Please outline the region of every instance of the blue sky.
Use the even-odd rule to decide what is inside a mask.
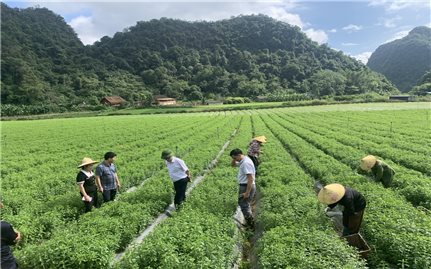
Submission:
[[[183,19],[191,21],[198,20],[219,20],[242,14],[265,14],[282,21],[299,26],[309,37],[319,43],[326,43],[334,49],[340,50],[365,62],[374,50],[381,44],[403,37],[414,27],[424,25],[431,27],[431,5],[429,1],[418,0],[402,1],[397,0],[341,1],[262,0],[256,1],[239,0],[231,1],[223,0],[219,1],[173,0],[150,1],[146,0],[128,0],[131,2],[121,2],[112,0],[72,1],[48,1],[5,1],[9,6],[23,8],[37,5],[48,8],[60,15],[73,27],[84,44],[91,44],[106,35],[111,36],[115,33],[133,25],[138,21],[164,17]]]

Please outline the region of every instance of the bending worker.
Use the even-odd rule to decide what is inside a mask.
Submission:
[[[255,167],[256,172],[257,174],[258,167],[260,163],[259,157],[260,155],[261,152],[262,154],[261,147],[262,145],[267,142],[265,136],[260,136],[253,138],[253,139],[249,144],[248,153],[247,153],[249,158],[251,159]]]
[[[335,184],[330,184],[321,189],[318,194],[318,200],[322,203],[328,205],[328,208],[324,211],[327,211],[333,208],[338,204],[344,206],[343,215],[343,236],[358,233],[362,222],[364,212],[366,205],[366,201],[363,195],[357,191],[353,189],[349,188],[337,183],[333,183]]]
[[[171,150],[164,150],[161,155],[161,158],[164,160],[169,172],[169,174],[174,185],[175,192],[174,203],[175,207],[178,209],[180,205],[184,202],[186,198],[186,194],[187,186],[188,182],[191,182],[191,174],[189,169],[183,160],[174,156]]]
[[[377,159],[376,157],[372,155],[368,155],[361,160],[361,162],[360,166],[362,170],[369,172],[371,172],[376,182],[380,182],[380,180],[385,188],[386,188],[391,186],[395,172],[389,165],[382,161]]]

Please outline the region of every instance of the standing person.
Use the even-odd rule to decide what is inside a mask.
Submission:
[[[326,212],[329,210],[334,208],[337,204],[344,206],[343,213],[343,236],[358,233],[363,219],[363,215],[365,210],[366,205],[366,201],[363,195],[357,191],[353,189],[349,188],[337,183],[333,183],[325,186],[319,191],[318,196],[318,200],[322,203],[328,205],[328,208],[324,211]]]
[[[259,163],[260,165],[260,161],[259,157],[261,152],[261,146],[265,143],[267,142],[265,136],[260,136],[253,138],[253,139],[249,144],[248,153],[248,157],[252,160],[255,167],[256,172],[257,174]]]
[[[77,175],[76,180],[79,187],[81,196],[83,201],[85,205],[85,212],[88,212],[92,210],[93,205],[97,207],[98,205],[98,196],[97,189],[95,181],[95,176],[93,172],[93,164],[98,162],[91,159],[92,158],[85,157],[77,168],[81,168]]]
[[[11,224],[2,220],[1,223],[1,229],[0,233],[1,241],[1,266],[0,268],[5,269],[15,269],[19,267],[12,253],[11,246],[15,244],[20,240],[21,240],[21,236],[20,232],[14,229]],[[0,203],[0,208],[3,208],[3,203]]]
[[[183,160],[174,156],[171,150],[164,150],[161,155],[161,158],[164,159],[169,172],[169,174],[174,185],[175,193],[174,203],[176,208],[177,208],[182,204],[186,197],[186,191],[188,182],[191,182],[191,174],[187,166]]]
[[[232,160],[232,166],[239,166],[239,171],[237,177],[238,182],[239,186],[239,193],[238,204],[240,207],[246,221],[247,226],[250,228],[254,228],[254,221],[252,212],[250,204],[254,196],[256,191],[255,180],[255,167],[251,159],[247,156],[245,156],[241,150],[237,148],[238,149],[233,149],[230,153]]]
[[[383,186],[386,188],[390,187],[392,183],[395,172],[389,165],[382,161],[377,159],[376,157],[372,155],[368,155],[361,160],[361,162],[360,166],[362,170],[369,172],[371,172],[373,176],[375,181],[380,182],[382,182]]]
[[[117,155],[113,152],[107,152],[104,156],[104,161],[99,164],[96,169],[96,180],[99,191],[102,192],[104,201],[105,202],[113,201],[117,193],[117,189],[121,187],[121,184],[118,176],[116,167],[114,163]]]

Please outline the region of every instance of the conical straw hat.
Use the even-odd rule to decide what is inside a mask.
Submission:
[[[91,158],[85,157],[84,157],[81,164],[77,167],[80,168],[87,165],[97,163],[97,161],[93,161]]]
[[[337,183],[333,183],[328,185],[321,189],[319,193],[318,194],[318,200],[322,203],[328,205],[333,204],[341,200],[345,193],[345,189],[343,185]]]
[[[375,164],[377,160],[377,158],[376,157],[372,155],[369,155],[365,157],[361,160],[361,162],[360,166],[362,170],[369,171]]]
[[[260,136],[256,137],[253,139],[261,143],[266,143],[267,141],[266,142],[266,137],[264,136]]]

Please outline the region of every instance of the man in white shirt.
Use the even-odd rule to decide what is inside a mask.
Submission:
[[[256,189],[255,182],[255,167],[252,160],[247,156],[246,157],[240,149],[235,149],[230,152],[230,156],[232,157],[232,166],[239,166],[239,170],[237,178],[239,186],[239,193],[238,204],[240,207],[246,221],[248,227],[253,228],[254,226],[254,222],[251,208],[250,204],[255,194]]]
[[[168,150],[164,150],[162,153],[161,158],[165,160],[169,173],[174,185],[175,193],[174,203],[176,208],[181,205],[181,203],[185,200],[186,196],[187,183],[191,181],[191,175],[189,170],[187,166],[183,160],[173,156],[172,151]]]

